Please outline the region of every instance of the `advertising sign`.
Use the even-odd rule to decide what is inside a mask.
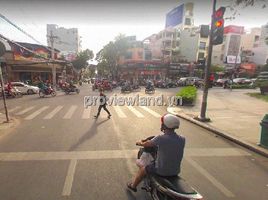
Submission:
[[[226,26],[224,29],[224,34],[232,33],[239,34],[243,34],[244,32],[244,27],[240,26],[229,25],[231,26]]]
[[[44,60],[41,58],[49,58],[51,57],[50,53],[51,55],[50,51],[43,46],[41,45],[26,43],[17,43],[19,44],[27,49],[28,49],[34,52],[35,53],[32,53],[19,46],[12,43],[9,43],[13,52],[14,52],[14,60],[22,60],[33,61],[37,61]],[[53,58],[57,58],[56,54]],[[41,55],[42,57],[40,57]]]
[[[229,56],[231,55],[227,56],[227,63],[230,64],[240,64],[241,62],[241,57],[239,56]]]
[[[183,18],[184,4],[183,4],[179,6],[170,11],[166,16],[166,28],[169,27],[173,27],[177,25],[179,25],[183,23]]]

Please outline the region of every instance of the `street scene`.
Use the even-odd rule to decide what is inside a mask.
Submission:
[[[253,199],[266,200],[268,195],[268,41],[267,2],[253,0],[222,2],[216,0],[200,2],[195,0],[158,2],[152,3],[148,1],[140,2],[127,1],[95,2],[91,1],[67,2],[65,6],[60,2],[33,2],[25,0],[14,3],[3,2],[0,8],[0,77],[1,81],[0,98],[0,200],[84,200],[88,199],[149,200],[214,200]],[[47,10],[42,19],[37,17],[41,9]],[[60,5],[65,11],[56,10]],[[148,9],[153,11],[148,16]]]

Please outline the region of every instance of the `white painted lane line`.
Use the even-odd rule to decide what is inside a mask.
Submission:
[[[161,115],[154,111],[145,106],[138,106],[143,109],[152,115],[159,118],[161,117]]]
[[[112,108],[114,108],[117,114],[120,118],[126,118],[127,117],[124,113],[119,106],[115,106]]]
[[[186,160],[198,171],[204,176],[216,187],[227,197],[230,198],[232,198],[236,196],[222,184],[215,178],[210,174],[196,162],[190,158],[188,157],[186,157]]]
[[[262,118],[262,116],[258,116],[254,115],[256,116],[252,115],[250,116],[241,116],[241,118]]]
[[[49,160],[70,160],[74,159],[78,160],[103,159],[131,158],[136,158],[137,150],[122,149],[122,150],[86,151],[69,151],[63,152],[65,151],[55,152],[20,152],[0,153],[0,161],[28,161]],[[194,156],[199,157],[205,156],[208,157],[220,157],[241,156],[248,156],[252,155],[245,151],[235,148],[219,148],[221,149],[215,148],[185,148],[185,156],[188,157]]]
[[[49,108],[49,106],[45,106],[41,108],[30,115],[25,118],[27,120],[29,120],[33,119],[44,111]]]
[[[7,111],[12,112],[19,109],[20,108],[22,107],[19,106],[17,106],[13,108]]]
[[[92,107],[87,107],[89,108],[85,108],[83,112],[82,119],[89,119],[90,118],[91,108]]]
[[[63,107],[64,106],[57,106],[56,108],[47,115],[43,118],[45,119],[50,119],[54,117]]]
[[[34,106],[27,108],[16,114],[17,115],[22,115],[28,112],[34,108]]]
[[[77,164],[77,160],[71,160],[68,170],[67,175],[65,181],[64,187],[63,189],[62,196],[70,196],[72,188],[73,181],[75,172],[75,169]]]
[[[63,118],[64,119],[71,119],[72,116],[77,108],[77,106],[76,105],[72,105],[68,111]]]
[[[214,119],[230,119],[235,117],[225,116],[217,116],[219,117],[215,116],[217,117],[211,117]]]
[[[144,115],[137,110],[135,108],[131,106],[127,106],[128,109],[132,112],[139,118],[144,118]]]

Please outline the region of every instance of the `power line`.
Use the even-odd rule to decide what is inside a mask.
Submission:
[[[12,22],[6,17],[0,13],[0,18],[1,18],[10,24],[23,33],[32,39],[39,44],[42,45],[42,43],[37,40],[32,36],[21,28],[17,26],[17,25]]]

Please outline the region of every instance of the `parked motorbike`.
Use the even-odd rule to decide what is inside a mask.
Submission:
[[[135,84],[131,86],[132,88],[132,90],[136,91],[140,91],[141,89],[141,87],[137,84]]]
[[[66,93],[64,94],[71,94],[69,93],[74,92],[78,94],[80,93],[80,89],[75,86],[68,86],[70,87],[66,87],[62,90]]]
[[[46,89],[40,89],[39,92],[39,97],[42,98],[46,96],[47,95],[51,95],[53,97],[57,96],[56,95],[56,93],[54,89],[50,86],[51,87],[49,87]]]
[[[155,89],[154,86],[149,86],[151,87],[146,87],[145,90],[146,95],[147,94],[151,93],[155,93]]]
[[[177,176],[165,177],[154,174],[155,175],[146,175],[146,176],[143,180],[143,185],[142,189],[149,193],[152,199],[155,200],[202,200],[203,198],[198,192],[189,185],[188,185],[184,179],[179,176]],[[143,147],[138,151],[137,158],[140,159],[142,155],[142,154],[147,153],[151,154],[151,155],[154,159],[156,158],[156,154],[157,148],[153,147]],[[147,138],[142,141],[150,140],[155,137],[153,136]]]
[[[121,93],[132,92],[132,87],[129,85],[125,85],[121,87]]]

